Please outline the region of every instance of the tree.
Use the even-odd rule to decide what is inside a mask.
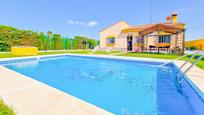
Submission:
[[[21,41],[20,45],[27,46],[37,46],[38,42],[38,37],[37,33],[30,30],[25,31],[21,30],[21,34],[20,38],[21,36]]]
[[[75,36],[74,39],[74,43],[73,41],[74,45],[73,43],[74,49],[86,49],[87,48],[92,49],[97,45],[97,41],[93,39],[81,36]]]
[[[67,37],[65,40],[65,49],[69,49],[69,41]]]
[[[61,43],[60,38],[60,34],[53,34],[52,43],[52,48],[55,49],[61,49],[59,48],[60,46],[60,41]]]
[[[12,46],[26,45],[29,46],[38,46],[38,35],[37,33],[30,30],[19,30],[15,28],[8,26],[0,25],[0,44],[1,42],[0,49],[2,51],[9,51]]]
[[[9,51],[11,46],[12,46],[12,42],[13,43],[12,41],[13,39],[13,35],[15,38],[15,35],[13,33],[18,29],[8,26],[0,25],[0,51]],[[20,41],[18,39],[15,41]]]
[[[40,50],[44,50],[46,51],[49,49],[57,50],[60,49],[82,49],[91,48],[91,49],[95,47],[97,42],[93,39],[81,36],[75,36],[74,39],[62,38],[60,34],[54,34],[50,31],[47,32],[47,38],[43,32],[38,33],[30,30],[21,30],[10,26],[0,25],[0,51],[10,51],[11,47],[14,46],[18,46],[22,45],[27,46],[35,46],[39,48]]]
[[[52,32],[50,31],[48,31],[47,34],[47,38],[45,42],[45,53],[49,48],[50,50],[50,40],[52,36]]]
[[[39,45],[38,43],[38,48],[41,50],[43,50],[45,46],[45,38],[43,37],[45,37],[43,32],[40,32],[40,35],[38,37],[38,41]]]
[[[92,39],[88,39],[88,48],[90,49],[94,49],[95,45],[96,47],[98,43],[96,40]]]
[[[61,39],[60,34],[57,34],[57,38],[56,47],[57,50],[61,49]]]

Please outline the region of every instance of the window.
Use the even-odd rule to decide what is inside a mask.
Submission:
[[[109,44],[114,44],[115,42],[115,38],[107,38],[106,43]]]
[[[144,42],[142,37],[136,37],[136,43],[143,43]]]
[[[171,36],[170,35],[166,35],[164,36],[159,36],[159,43],[170,43],[171,41]]]

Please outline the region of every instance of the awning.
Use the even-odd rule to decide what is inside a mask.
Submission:
[[[139,34],[143,36],[144,35],[150,34],[156,31],[162,31],[168,33],[174,34],[183,32],[184,30],[174,26],[171,26],[163,24],[157,24],[155,25],[154,25],[145,29],[140,31]]]
[[[162,31],[157,31],[159,32],[152,34],[155,36],[162,36],[167,35],[171,35],[171,33],[164,32]]]

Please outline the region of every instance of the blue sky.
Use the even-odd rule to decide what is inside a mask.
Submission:
[[[102,29],[118,21],[123,20],[127,22],[131,25],[145,24],[149,23],[149,0],[0,0],[0,24],[8,25],[16,27],[22,29],[28,29],[33,30],[39,32],[46,32],[50,30],[54,33],[58,33],[63,35],[67,35],[70,37],[77,35],[81,35],[94,38],[99,39],[98,32]],[[189,40],[196,39],[204,37],[204,6],[203,8],[204,0],[152,0],[152,23],[165,22],[165,17],[174,11],[177,11],[179,14],[179,21],[186,23],[187,28],[186,35],[186,39]]]

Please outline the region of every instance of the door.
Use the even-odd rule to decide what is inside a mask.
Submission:
[[[132,51],[132,45],[133,37],[132,36],[128,36],[127,39],[127,49],[128,51]]]

